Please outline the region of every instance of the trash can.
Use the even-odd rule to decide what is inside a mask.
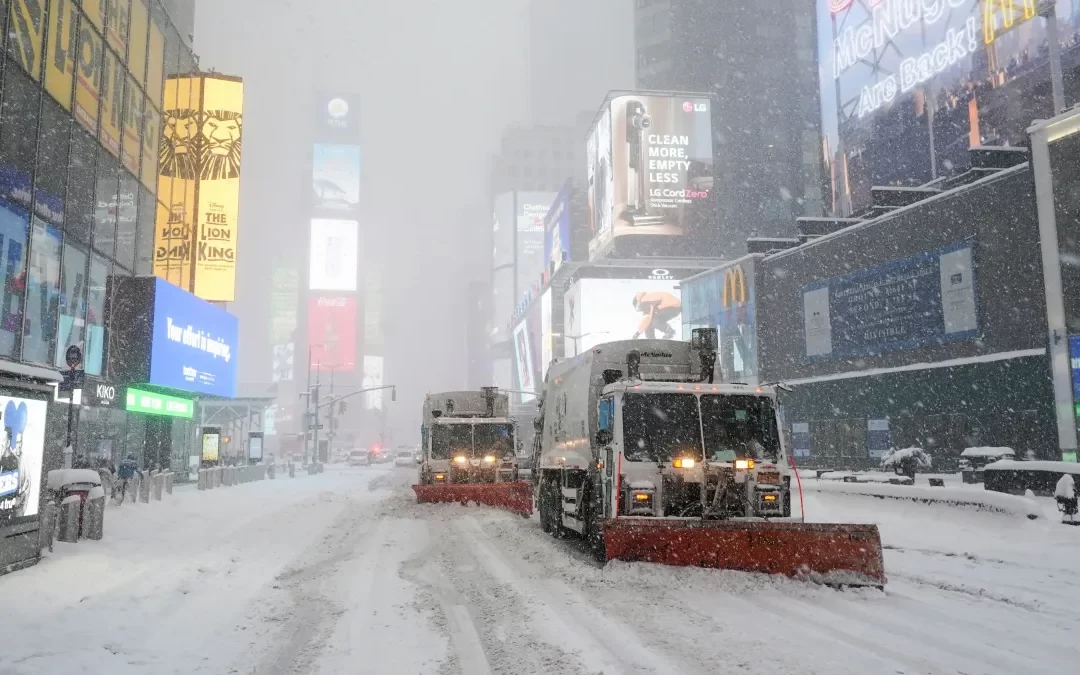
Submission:
[[[59,469],[49,471],[46,483],[47,493],[51,502],[59,505],[59,512],[55,515],[59,519],[58,538],[63,542],[76,543],[83,529],[84,504],[93,496],[98,502],[103,517],[105,494],[101,484],[101,477],[97,471],[86,469]]]
[[[58,535],[59,541],[69,543],[77,543],[81,526],[82,494],[75,493],[63,498],[60,505],[60,523]]]

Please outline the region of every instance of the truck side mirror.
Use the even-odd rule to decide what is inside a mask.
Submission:
[[[605,446],[611,443],[613,439],[613,433],[608,429],[599,429],[596,434],[596,444],[599,446]]]

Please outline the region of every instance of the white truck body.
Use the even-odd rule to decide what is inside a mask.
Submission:
[[[423,410],[421,461],[418,471],[420,483],[481,482],[498,482],[517,479],[517,431],[515,422],[510,416],[509,400],[506,394],[480,391],[452,391],[428,395],[425,399]],[[452,448],[446,448],[446,438],[452,438]],[[493,440],[492,433],[499,437]]]

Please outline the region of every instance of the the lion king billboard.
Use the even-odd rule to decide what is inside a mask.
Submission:
[[[243,84],[241,79],[212,73],[168,77],[165,88],[163,139],[159,154],[159,197],[169,208],[159,213],[155,236],[154,272],[158,276],[212,302],[234,300],[238,209],[242,135]]]

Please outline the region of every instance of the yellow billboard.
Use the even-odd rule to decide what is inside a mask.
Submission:
[[[146,72],[148,37],[148,25],[149,17],[147,5],[145,0],[132,0],[130,14],[129,47],[127,63],[130,71],[140,85],[145,84]]]
[[[12,0],[9,9],[11,15],[7,47],[8,54],[28,72],[35,80],[39,80],[41,76],[43,35],[45,26],[45,3],[38,0]]]
[[[126,79],[126,74],[115,54],[111,50],[105,49],[101,86],[101,100],[102,100],[99,138],[108,151],[119,158],[120,153],[122,126],[122,116],[123,86]]]
[[[243,85],[241,79],[213,74],[205,74],[200,77],[204,83],[198,140],[200,164],[199,168],[196,249],[193,292],[201,298],[212,301],[233,301],[235,296],[235,276],[242,137]]]
[[[164,33],[155,21],[150,21],[148,60],[148,67],[146,83],[146,91],[151,101],[156,106],[162,106],[163,77],[165,72],[164,65]]]
[[[126,53],[128,38],[128,24],[130,13],[130,0],[105,0],[106,30],[106,38],[108,43],[122,58]]]
[[[79,47],[76,69],[75,118],[93,134],[97,134],[98,120],[98,106],[100,101],[103,41],[101,37],[87,21],[81,21],[79,27]]]
[[[140,175],[139,168],[139,162],[141,154],[141,134],[143,114],[144,97],[132,77],[128,76],[124,97],[123,134],[121,152],[121,162],[133,175]]]
[[[141,163],[140,180],[149,190],[153,190],[158,181],[159,148],[161,144],[161,113],[150,104],[149,99],[143,98],[143,129],[141,139]]]
[[[99,33],[104,30],[104,21],[103,0],[81,0],[83,12],[92,22]]]
[[[78,42],[78,37],[76,19],[77,15],[72,0],[49,0],[48,42],[44,78],[46,91],[63,106],[65,110],[71,111],[72,104],[76,49]]]
[[[158,199],[166,206],[159,208],[156,221],[153,269],[155,275],[189,291],[192,289],[192,278],[196,215],[195,202],[197,188],[199,143],[198,138],[202,82],[197,78],[181,78],[171,77],[164,85],[165,106],[161,146],[155,165],[158,171]],[[150,131],[149,126],[144,132],[144,144]],[[150,108],[146,115],[148,123],[152,113]],[[143,168],[145,173],[147,162],[144,156]]]

